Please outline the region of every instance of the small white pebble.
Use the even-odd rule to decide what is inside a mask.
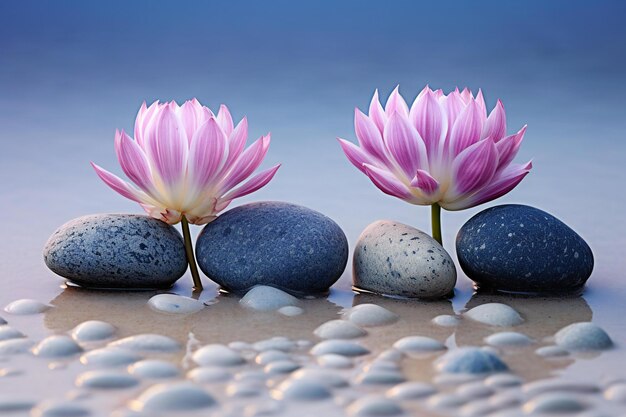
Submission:
[[[373,304],[363,304],[352,307],[343,313],[344,318],[362,327],[370,327],[386,325],[396,322],[399,318],[398,315],[380,306]]]
[[[13,302],[7,305],[4,310],[10,314],[19,315],[30,315],[39,314],[49,310],[52,306],[40,302],[36,300],[30,299],[21,299]]]
[[[314,334],[321,339],[350,339],[362,337],[368,333],[363,329],[355,324],[345,320],[332,320],[324,323],[314,330]]]
[[[204,304],[200,301],[189,297],[173,294],[159,294],[152,297],[148,302],[149,307],[156,311],[174,314],[192,314],[204,309]]]
[[[103,321],[91,320],[92,321],[87,321],[80,324],[73,329],[71,333],[72,337],[77,341],[82,342],[88,342],[104,340],[112,337],[116,333],[116,328],[112,325]]]
[[[283,315],[285,316],[292,317],[297,316],[303,314],[304,310],[302,308],[295,306],[285,306],[278,309],[278,313]]]

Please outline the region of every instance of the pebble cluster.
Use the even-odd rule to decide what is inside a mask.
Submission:
[[[12,326],[13,318],[26,314],[36,315],[55,307],[31,300],[19,300],[7,306],[0,321],[0,379],[18,377],[27,371],[11,366],[24,363],[26,355],[55,372],[76,371],[76,376],[68,382],[65,397],[44,399],[26,392],[0,393],[0,416],[10,412],[37,417],[106,415],[114,417],[184,415],[245,416],[338,416],[361,417],[427,415],[471,417],[509,417],[529,415],[572,414],[591,416],[597,410],[605,410],[607,415],[622,415],[626,410],[626,380],[582,381],[554,378],[526,381],[511,364],[511,354],[522,349],[536,361],[551,361],[598,353],[614,347],[610,336],[595,324],[587,322],[569,324],[545,340],[537,340],[519,331],[527,319],[509,305],[498,303],[485,303],[457,315],[437,315],[431,323],[434,329],[475,325],[489,332],[480,346],[459,346],[434,334],[404,335],[382,348],[371,339],[393,330],[397,324],[413,319],[374,304],[361,304],[344,310],[340,316],[319,325],[306,341],[277,336],[255,341],[235,340],[227,344],[189,338],[187,342],[174,339],[165,334],[124,334],[112,324],[96,320],[84,321],[66,333],[52,334],[36,341]],[[309,301],[298,299],[272,287],[256,287],[241,299],[239,308],[251,314],[284,314],[285,308],[297,308],[304,312]],[[194,315],[206,307],[202,302],[173,294],[161,294],[147,301],[154,314]],[[416,380],[415,367],[429,369]]]

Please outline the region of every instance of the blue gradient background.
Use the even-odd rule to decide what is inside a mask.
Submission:
[[[337,136],[354,140],[352,123],[354,106],[365,110],[375,87],[385,99],[397,83],[409,101],[427,84],[447,90],[457,87],[483,88],[490,109],[499,97],[505,102],[510,132],[530,125],[518,162],[533,158],[535,168],[517,189],[496,203],[519,202],[538,206],[562,218],[590,242],[598,262],[585,296],[597,311],[626,295],[622,272],[626,266],[623,255],[626,240],[624,184],[625,180],[626,76],[626,3],[617,1],[558,1],[418,2],[317,1],[304,3],[289,1],[256,2],[60,1],[5,1],[0,4],[0,164],[3,241],[0,245],[0,266],[8,292],[26,296],[25,282],[56,289],[59,284],[44,268],[40,251],[50,233],[59,225],[76,216],[96,212],[138,212],[140,208],[109,190],[90,169],[90,159],[119,174],[113,150],[114,129],[131,129],[141,101],[197,98],[213,108],[224,102],[238,119],[247,114],[253,139],[271,130],[272,144],[265,165],[284,163],[273,183],[244,201],[267,199],[286,200],[310,206],[334,218],[344,228],[352,245],[363,228],[376,219],[391,218],[429,230],[429,208],[411,206],[383,194],[346,161],[335,140]],[[443,214],[445,247],[454,255],[454,237],[460,225],[479,209]],[[458,288],[468,294],[471,282],[461,275]],[[349,288],[349,267],[339,287]],[[608,320],[608,326],[624,326],[615,320]]]

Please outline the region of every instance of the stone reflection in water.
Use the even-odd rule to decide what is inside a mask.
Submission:
[[[211,299],[200,299],[208,305],[200,311],[190,314],[171,314],[155,311],[148,306],[148,300],[158,293],[153,291],[141,292],[120,292],[85,290],[69,287],[50,302],[56,307],[46,312],[44,319],[45,326],[54,333],[69,331],[77,325],[88,320],[99,320],[110,323],[119,329],[116,338],[139,334],[151,333],[167,335],[185,344],[191,332],[201,344],[214,343],[228,343],[234,341],[254,342],[273,336],[284,336],[294,339],[314,340],[313,331],[320,325],[329,320],[338,318],[340,308],[325,298],[304,300],[301,306],[306,312],[300,316],[290,317],[274,312],[251,311],[240,306],[238,296],[222,294]]]
[[[522,347],[505,347],[498,349],[507,363],[513,371],[528,379],[539,379],[552,375],[558,370],[565,368],[574,362],[577,357],[571,355],[557,358],[544,358],[534,353],[538,347],[554,344],[552,338],[557,331],[570,324],[577,322],[587,322],[592,320],[593,312],[583,297],[534,297],[514,295],[475,293],[465,306],[466,310],[488,303],[501,303],[511,307],[521,314],[524,320],[521,324],[509,328],[495,327],[464,319],[463,324],[457,327],[455,337],[458,346],[481,346],[486,344],[484,339],[492,334],[505,331],[512,331],[524,334],[533,340],[533,344]]]

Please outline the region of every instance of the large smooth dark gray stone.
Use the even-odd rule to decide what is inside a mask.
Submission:
[[[347,239],[339,226],[329,218],[308,208],[283,202],[258,202],[237,207],[221,215],[203,229],[197,240],[196,250],[199,266],[207,276],[227,290],[241,293],[257,285],[265,285],[277,287],[293,293],[303,294],[325,292],[340,277],[346,266],[348,255]]]
[[[592,251],[584,240],[570,228],[552,215],[533,207],[522,205],[502,205],[487,209],[475,215],[458,232],[456,243],[457,254],[461,268],[479,287],[505,291],[541,293],[579,291],[592,273],[594,262]]]
[[[187,264],[183,240],[179,232],[171,226],[159,220],[139,215],[111,214],[98,214],[77,218],[63,225],[50,237],[44,249],[44,259],[47,266],[55,273],[83,287],[100,288],[162,288],[169,287],[186,272]]]

